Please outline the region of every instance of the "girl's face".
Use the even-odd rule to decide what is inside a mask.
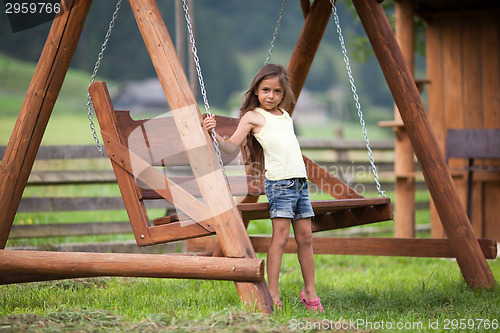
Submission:
[[[257,95],[261,108],[267,111],[276,111],[278,106],[281,102],[284,96],[284,90],[282,86],[278,77],[274,77],[265,79],[260,82],[255,93]]]

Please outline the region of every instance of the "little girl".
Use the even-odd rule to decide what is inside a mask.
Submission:
[[[299,145],[294,132],[292,119],[284,108],[294,107],[295,99],[289,84],[285,68],[281,65],[267,64],[258,71],[244,97],[244,101],[240,109],[240,121],[234,134],[227,141],[217,135],[217,139],[222,149],[227,152],[234,151],[243,145],[246,157],[252,164],[252,175],[257,176],[265,171],[265,190],[269,203],[270,216],[273,229],[272,238],[267,257],[268,286],[275,306],[281,310],[281,303],[279,291],[279,276],[284,249],[288,241],[290,230],[290,221],[293,226],[295,237],[298,247],[297,251],[305,286],[300,293],[300,298],[307,309],[324,312],[320,299],[315,291],[315,273],[312,240],[311,219],[314,215],[310,202],[306,177],[306,171]],[[210,131],[217,126],[214,117],[208,117],[204,119],[205,128]]]

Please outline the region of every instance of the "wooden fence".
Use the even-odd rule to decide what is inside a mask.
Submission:
[[[41,146],[37,156],[34,168],[29,178],[27,187],[70,186],[116,184],[116,180],[107,156],[101,155],[94,145],[73,146]],[[313,157],[316,162],[337,174],[341,179],[356,186],[357,190],[376,193],[375,184],[369,170],[368,155],[363,141],[308,139],[301,138],[300,143],[305,155]],[[9,239],[120,234],[132,234],[129,221],[102,221],[101,223],[84,221],[69,221],[58,223],[25,225],[13,224]],[[39,213],[58,214],[56,212],[124,210],[124,205],[121,196],[73,196],[57,197],[45,196],[23,196],[17,213]],[[386,192],[394,190],[393,155],[394,145],[392,141],[376,141],[371,143],[373,153],[376,158],[377,168],[382,180],[381,185]],[[159,249],[155,247],[138,248],[134,240],[129,242],[101,242],[93,245],[91,251],[114,252],[168,252],[178,250],[182,243],[166,244]],[[57,244],[57,250],[68,251],[89,251],[87,244]],[[164,199],[148,204],[148,208],[157,208],[166,210],[172,208]],[[427,188],[421,177],[417,179],[417,190],[424,192]],[[428,209],[429,202],[418,202],[416,209]],[[73,165],[80,165],[79,161],[84,161],[84,167],[75,170]],[[0,149],[0,157],[2,157],[5,149],[2,145]],[[310,186],[312,193],[319,189]],[[66,168],[71,164],[73,168]],[[76,189],[73,193],[80,193]]]

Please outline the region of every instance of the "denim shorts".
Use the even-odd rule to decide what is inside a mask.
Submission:
[[[308,184],[306,178],[291,178],[293,179],[275,180],[276,181],[265,179],[265,192],[269,202],[270,219],[278,217],[285,218],[289,218],[293,221],[304,218],[314,217],[314,212],[311,205],[308,192]]]

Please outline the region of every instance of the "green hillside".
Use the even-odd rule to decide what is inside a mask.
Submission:
[[[90,129],[86,108],[87,90],[90,78],[90,73],[70,68],[55,106],[50,120],[42,144],[58,145],[63,144],[94,144]],[[9,139],[30,82],[35,69],[36,64],[17,60],[7,56],[0,54],[0,145],[6,145]],[[374,139],[393,137],[390,130],[378,128],[377,122],[388,111],[380,107],[365,105],[364,110],[369,129],[370,137]],[[333,128],[339,124],[326,123],[322,126],[315,126],[311,128],[304,126],[300,126],[301,136],[328,137],[332,135]],[[346,138],[355,139],[361,139],[361,129],[355,118],[352,123],[343,121],[342,126]],[[240,57],[241,67],[251,66],[257,57],[248,55]],[[112,95],[118,91],[120,84],[106,79]],[[237,107],[240,96],[239,94],[232,99],[232,107]],[[219,110],[215,107],[211,110],[217,114],[227,114],[227,110]],[[279,58],[283,57],[278,51],[275,57]],[[322,62],[320,56],[317,61]],[[339,123],[338,119],[333,121]]]
[[[92,138],[88,123],[86,107],[87,95],[87,89],[90,78],[90,74],[77,70],[69,69],[60,94],[54,108],[43,143],[48,144],[92,144]],[[4,55],[0,54],[0,145],[6,145],[8,141],[24,99],[36,65],[32,63],[20,61]]]
[[[0,102],[0,116],[17,116],[35,69],[36,64],[27,62],[20,61],[4,55],[0,54]],[[82,105],[85,106],[88,86],[90,78],[90,74],[77,70],[70,70],[65,80],[61,91],[61,95],[56,104],[54,111],[59,112],[68,113],[77,112],[82,109]]]

